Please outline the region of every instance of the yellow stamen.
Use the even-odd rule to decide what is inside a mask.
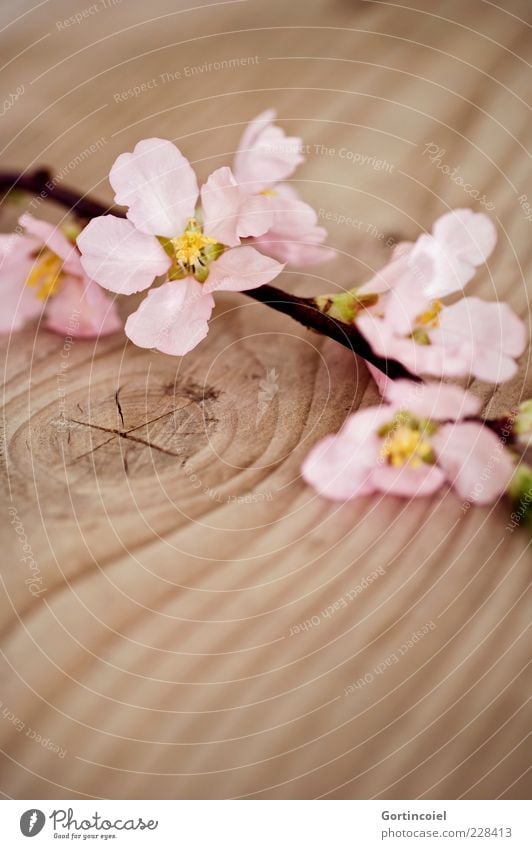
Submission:
[[[63,260],[45,247],[36,259],[26,281],[27,285],[37,289],[36,294],[39,299],[43,301],[55,294],[60,284],[62,276],[62,272]]]
[[[443,307],[441,300],[434,300],[431,305],[431,307],[416,317],[416,324],[436,328],[439,326],[439,315]]]
[[[175,237],[170,240],[174,249],[177,262],[183,266],[192,267],[199,259],[203,250],[206,246],[216,244],[216,239],[205,235],[198,230],[188,228],[181,236]]]
[[[424,434],[418,430],[406,425],[401,425],[389,433],[382,445],[380,451],[380,457],[394,467],[400,467],[406,464],[413,468],[418,468],[424,462],[429,463],[433,462],[433,453],[432,448],[428,440],[424,438]]]
[[[275,190],[271,189],[265,189],[258,193],[266,197],[276,197],[278,193]]]

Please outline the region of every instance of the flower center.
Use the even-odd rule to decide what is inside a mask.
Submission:
[[[380,428],[377,434],[384,437],[379,453],[380,459],[395,467],[400,467],[407,465],[415,469],[420,467],[422,463],[435,464],[435,456],[428,437],[437,430],[437,426],[430,420],[418,420],[406,411],[399,411],[391,421]]]
[[[418,344],[425,345],[430,345],[431,341],[427,330],[439,327],[439,315],[443,309],[443,305],[440,300],[434,300],[429,308],[420,314],[415,319],[415,324],[410,337]]]
[[[36,294],[39,299],[45,301],[51,296],[55,295],[63,277],[62,268],[63,264],[63,260],[47,248],[43,248],[37,256],[26,281],[27,285],[36,289]]]
[[[432,328],[437,328],[439,325],[439,315],[443,308],[443,303],[439,300],[434,300],[428,309],[416,317],[416,324]]]
[[[201,226],[195,218],[191,218],[187,223],[185,230],[181,235],[168,239],[160,238],[162,245],[173,261],[173,265],[169,273],[169,278],[173,280],[180,279],[190,275],[194,276],[199,282],[204,282],[208,275],[208,265],[221,255],[225,247],[214,238],[203,234]]]

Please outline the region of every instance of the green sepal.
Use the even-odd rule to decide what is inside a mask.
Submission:
[[[513,475],[508,489],[508,493],[513,503],[514,510],[510,516],[515,522],[529,526],[532,530],[532,467],[526,463],[522,463],[517,466]]]
[[[357,289],[353,289],[345,292],[316,296],[313,301],[321,312],[330,316],[335,319],[347,324],[354,324],[357,316],[361,310],[376,305],[379,299],[378,295],[372,293],[357,295]]]

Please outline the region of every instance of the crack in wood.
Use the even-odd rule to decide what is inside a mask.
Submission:
[[[69,419],[70,422],[83,426],[99,430],[108,433],[122,437],[156,450],[169,456],[179,458],[181,455],[150,442],[149,440],[145,440],[140,437],[131,435],[130,431],[124,431],[113,428],[109,428],[91,423],[73,419]],[[133,429],[138,429],[138,426]]]

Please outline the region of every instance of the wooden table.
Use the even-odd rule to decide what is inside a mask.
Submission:
[[[336,429],[351,410],[377,400],[365,366],[346,350],[242,295],[220,295],[208,339],[183,360],[133,348],[120,334],[99,343],[66,340],[33,327],[2,343],[6,382],[4,401],[6,502],[3,510],[1,792],[14,798],[311,798],[519,798],[527,795],[526,706],[528,535],[508,528],[509,505],[467,509],[449,492],[411,503],[390,497],[364,499],[341,506],[320,499],[300,481],[300,461],[319,437]],[[65,0],[11,2],[2,6],[4,92],[19,93],[2,117],[3,167],[51,166],[62,180],[111,203],[107,174],[116,156],[147,136],[170,137],[190,158],[201,177],[230,160],[245,123],[266,107],[276,107],[281,125],[309,145],[307,161],[295,174],[294,186],[329,219],[329,241],[339,258],[309,272],[285,271],[278,285],[297,293],[319,293],[364,280],[387,260],[393,240],[415,237],[449,207],[488,208],[499,229],[498,247],[469,292],[506,300],[525,318],[530,267],[530,102],[531,10],[527,0],[399,3],[338,0],[200,3],[96,0],[80,21],[66,19],[79,10]],[[532,391],[526,355],[518,378],[498,388],[472,383],[491,414]],[[26,198],[1,218],[6,231],[24,208],[59,222],[64,212]],[[38,580],[38,595],[28,591],[30,578]]]

